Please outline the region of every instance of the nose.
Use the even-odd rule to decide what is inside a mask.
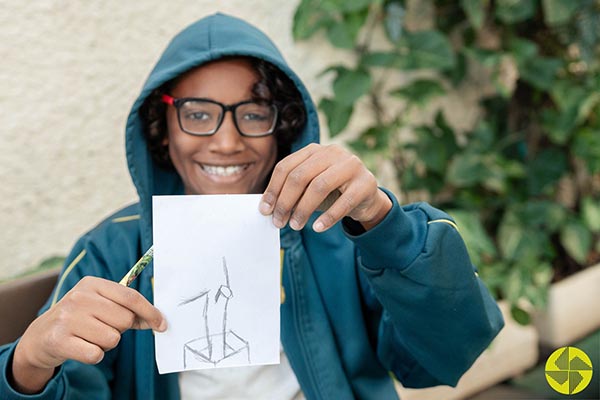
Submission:
[[[223,122],[215,134],[210,137],[211,140],[208,149],[213,152],[225,154],[234,154],[243,151],[245,147],[245,143],[242,136],[239,133],[233,119],[233,114],[230,112],[226,112],[223,118]]]

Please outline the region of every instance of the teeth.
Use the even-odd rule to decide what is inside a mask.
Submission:
[[[246,168],[248,164],[242,165],[220,166],[202,165],[202,169],[208,173],[213,175],[224,176],[230,176],[239,173]]]

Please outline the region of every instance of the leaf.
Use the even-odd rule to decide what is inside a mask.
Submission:
[[[593,112],[598,105],[600,105],[600,92],[593,92],[587,93],[583,101],[579,104],[577,116],[577,123],[583,123],[587,119],[592,116]]]
[[[327,32],[327,36],[330,41],[335,47],[347,49],[352,49],[355,45],[356,39],[361,28],[364,24],[368,13],[361,12],[357,13],[346,14],[343,18],[335,23],[330,24]]]
[[[533,86],[541,90],[547,90],[551,88],[555,80],[558,70],[562,65],[563,62],[559,59],[542,57],[535,57],[520,65],[518,67],[521,79],[529,83]]]
[[[595,174],[600,173],[600,129],[593,129],[589,127],[585,127],[576,131],[574,135],[574,139],[572,149],[573,153],[580,159],[584,161],[586,167],[590,174]]]
[[[319,102],[319,107],[324,113],[326,117],[330,136],[333,137],[339,134],[347,126],[353,111],[353,106],[337,102],[332,99],[324,98]]]
[[[471,25],[478,30],[482,28],[485,18],[486,10],[489,4],[489,0],[461,0],[460,4],[466,15]]]
[[[402,45],[403,55],[395,60],[395,64],[398,68],[406,70],[425,69],[437,69],[442,70],[452,68],[456,62],[456,58],[451,45],[447,37],[438,31],[430,30],[431,31],[408,32],[404,35]]]
[[[553,256],[552,244],[550,239],[550,234],[541,229],[530,226],[530,222],[513,207],[507,210],[502,217],[497,233],[498,246],[504,260],[515,262],[525,265],[533,262],[537,263],[542,258]]]
[[[386,34],[389,40],[393,43],[397,43],[400,39],[402,35],[403,31],[403,25],[405,13],[404,7],[397,2],[391,2],[386,5],[385,10],[384,25]]]
[[[394,66],[400,61],[397,61],[401,58],[400,55],[394,52],[373,52],[369,53],[365,53],[360,60],[360,65],[364,67],[390,67]]]
[[[525,39],[517,37],[512,37],[508,42],[508,47],[510,52],[514,57],[518,64],[523,64],[537,56],[538,52],[538,46],[535,42]]]
[[[577,110],[575,107],[561,112],[548,108],[542,110],[542,124],[552,142],[558,145],[563,145],[568,141],[572,134],[573,130],[576,126],[577,116]]]
[[[567,160],[565,153],[558,148],[549,148],[539,153],[530,163],[527,167],[528,175],[527,173],[528,187],[532,195],[538,195],[552,190],[557,182],[566,172],[568,167]]]
[[[530,199],[518,208],[518,214],[520,219],[527,222],[527,225],[531,228],[538,230],[542,230],[553,233],[559,230],[564,224],[567,218],[567,211],[561,204],[545,200],[538,200]]]
[[[555,26],[567,23],[572,17],[581,5],[580,1],[566,0],[542,0],[542,5],[544,16],[544,21],[550,26]]]
[[[439,82],[427,79],[418,79],[403,87],[395,89],[390,92],[390,95],[401,98],[406,99],[407,102],[421,107],[426,105],[432,98],[445,94],[445,90]]]
[[[467,72],[467,62],[466,58],[465,53],[461,51],[456,56],[456,63],[454,67],[450,69],[442,71],[443,76],[444,76],[451,82],[453,86],[457,86],[463,81],[466,76]]]
[[[582,198],[581,207],[581,216],[585,225],[594,233],[600,233],[600,200],[589,196]]]
[[[481,182],[486,176],[483,166],[482,154],[473,153],[462,153],[454,156],[447,169],[446,177],[449,183],[459,188],[464,188],[473,186]]]
[[[388,149],[389,139],[393,131],[390,127],[384,126],[373,126],[362,132],[358,139],[350,143],[351,146],[359,151],[365,151],[378,152]]]
[[[463,50],[466,56],[476,61],[485,67],[491,69],[496,67],[500,64],[501,60],[501,55],[499,52],[490,50],[475,48],[468,47]]]
[[[573,220],[565,226],[560,233],[560,242],[571,257],[580,264],[585,264],[587,257],[592,245],[592,237],[590,232],[580,220]]]
[[[295,12],[293,19],[292,33],[294,40],[303,40],[308,38],[314,34],[320,29],[334,22],[332,18],[321,10],[319,0],[302,0]]]
[[[379,0],[374,1],[372,0],[322,0],[323,6],[329,10],[343,12],[353,12],[363,10],[367,8],[372,3],[379,3]]]
[[[512,24],[524,21],[533,16],[536,10],[536,0],[496,0],[496,16],[503,22],[507,24]]]
[[[346,106],[351,106],[359,98],[365,94],[370,90],[372,82],[371,76],[368,71],[363,69],[351,70],[344,68],[339,68],[337,76],[333,83],[333,89],[335,96],[335,101]]]
[[[512,305],[510,310],[512,318],[518,323],[521,325],[529,325],[531,322],[531,317],[529,313],[523,309],[515,305]]]

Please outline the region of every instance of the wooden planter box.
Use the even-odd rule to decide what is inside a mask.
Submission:
[[[519,375],[537,363],[538,357],[538,337],[536,329],[532,326],[523,326],[516,323],[510,316],[509,308],[503,301],[499,304],[505,319],[506,325],[489,347],[476,361],[472,367],[463,375],[456,388],[444,386],[422,389],[406,389],[397,382],[397,389],[401,400],[453,400],[464,399],[487,388],[507,379]]]
[[[600,328],[600,313],[598,309],[600,302],[600,264],[587,268],[563,280],[552,285],[549,292],[548,306],[546,310],[535,314],[533,320],[539,335],[541,345],[557,348],[571,344]]]

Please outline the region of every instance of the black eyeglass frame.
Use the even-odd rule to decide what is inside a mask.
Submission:
[[[244,133],[238,125],[236,114],[236,109],[240,106],[245,104],[256,103],[255,101],[249,100],[231,104],[224,104],[214,100],[206,98],[198,98],[190,97],[176,98],[166,94],[163,94],[161,100],[165,103],[174,106],[177,111],[177,116],[180,129],[186,133],[195,136],[211,136],[215,134],[221,126],[227,112],[231,111],[234,124],[238,132],[241,136],[255,138],[268,136],[273,134],[278,120],[278,108],[273,104],[269,104],[274,113],[273,123],[269,130],[263,134],[255,135]],[[203,133],[190,132],[184,128],[181,120],[180,109],[187,101],[199,101],[211,103],[220,106],[222,111],[215,128],[209,132]]]

